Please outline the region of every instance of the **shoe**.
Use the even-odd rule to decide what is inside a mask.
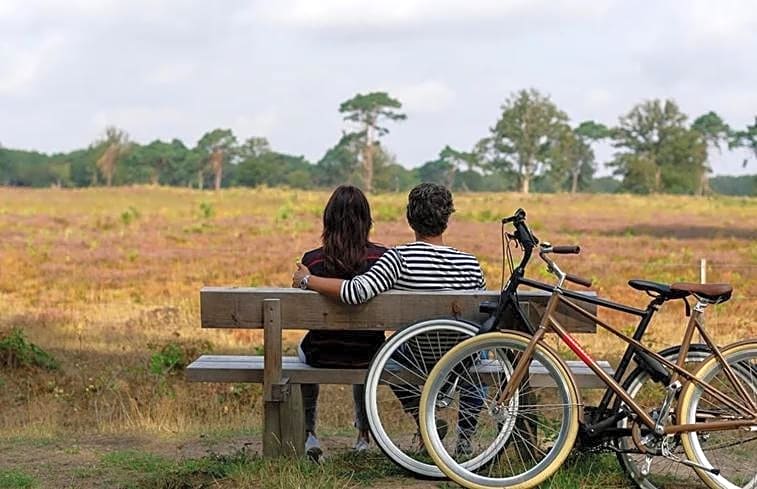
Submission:
[[[369,450],[369,436],[367,432],[365,433],[359,433],[357,440],[353,448],[354,452],[363,452]]]
[[[320,443],[317,437],[311,432],[309,432],[305,444],[305,452],[308,458],[317,463],[319,462],[319,459],[323,452],[320,446]]]

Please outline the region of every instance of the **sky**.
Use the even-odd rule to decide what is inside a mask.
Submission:
[[[177,138],[192,146],[206,130],[231,127],[239,139],[262,135],[277,150],[318,160],[348,127],[337,110],[340,103],[358,93],[381,90],[401,100],[407,121],[387,124],[391,132],[383,142],[407,168],[434,159],[446,144],[466,151],[489,132],[509,94],[530,86],[548,94],[576,125],[589,118],[612,126],[639,101],[672,97],[692,119],[713,109],[734,127],[743,128],[757,116],[757,3],[753,0],[464,0],[387,0],[367,2],[339,0],[204,1],[193,0],[0,0],[0,145],[49,152],[85,147],[100,136],[107,125],[122,127],[138,142]],[[714,174],[757,173],[754,158],[743,168],[746,151],[710,155]],[[600,162],[612,157],[607,144],[597,150]]]

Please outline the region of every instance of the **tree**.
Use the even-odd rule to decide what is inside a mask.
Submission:
[[[130,143],[128,134],[124,131],[114,126],[108,126],[105,131],[104,135],[95,145],[102,148],[102,152],[95,164],[105,178],[107,186],[111,186],[119,159],[126,155],[130,148]]]
[[[591,120],[587,120],[579,124],[574,131],[577,135],[587,141],[594,143],[598,142],[611,136],[611,131],[603,124]]]
[[[478,154],[474,152],[469,152],[459,151],[447,145],[440,152],[437,159],[427,162],[418,169],[418,175],[421,181],[441,184],[446,186],[451,189],[459,188],[466,191],[470,190],[467,182],[471,178],[457,178],[462,173],[469,177],[473,170],[480,165]]]
[[[595,154],[584,138],[578,135],[578,127],[575,131],[566,125],[561,132],[558,138],[550,147],[550,151],[548,175],[553,182],[553,189],[564,189],[568,184],[571,193],[576,193],[580,186],[585,189],[589,187],[595,168]]]
[[[354,133],[361,141],[361,147],[364,190],[369,193],[372,189],[374,152],[375,154],[375,145],[380,137],[385,135],[389,132],[387,128],[381,126],[382,120],[400,121],[406,119],[406,115],[398,111],[402,106],[400,101],[391,97],[385,92],[373,92],[366,94],[358,94],[340,105],[339,112],[344,114],[344,120],[356,123],[360,129]]]
[[[612,130],[613,146],[619,150],[610,165],[615,167],[615,174],[623,176],[623,189],[641,193],[669,191],[692,193],[696,191],[701,182],[701,176],[706,168],[706,144],[702,135],[686,126],[687,117],[680,110],[675,102],[671,100],[664,101],[652,100],[637,105],[626,115],[621,117],[619,126]]]
[[[592,145],[610,137],[610,130],[603,124],[591,120],[587,120],[579,124],[573,131],[577,139],[576,152],[573,156],[573,165],[571,168],[571,192],[574,193],[581,187],[585,190],[591,188],[591,181],[596,170],[595,154],[593,150]]]
[[[191,180],[193,173],[192,168],[195,164],[192,154],[180,140],[174,139],[170,142],[156,140],[145,146],[136,145],[129,156],[125,158],[117,173],[119,180],[131,183],[149,183],[155,185],[161,184],[178,185],[185,185]]]
[[[381,191],[390,191],[397,192],[410,189],[419,183],[415,171],[407,169],[398,163],[394,154],[385,149],[382,144],[377,144],[374,159],[374,190]]]
[[[721,152],[721,142],[728,142],[731,138],[731,129],[722,119],[719,115],[711,111],[699,117],[693,122],[691,128],[702,136],[707,144],[708,148],[713,147]],[[698,194],[701,195],[709,191],[708,177],[708,173],[712,171],[711,166],[707,165],[702,173]]]
[[[495,126],[490,129],[490,137],[483,140],[480,144],[492,168],[502,172],[515,171],[521,192],[528,193],[531,179],[543,170],[550,157],[550,146],[555,144],[567,125],[568,117],[546,96],[533,89],[520,91],[510,96],[501,107],[502,113]]]
[[[747,149],[754,158],[757,159],[757,116],[755,116],[754,124],[746,126],[745,130],[732,132],[729,142],[729,148],[734,149],[740,147]],[[744,159],[743,166],[746,167],[748,159]]]
[[[200,154],[202,158],[201,164],[198,170],[198,184],[201,189],[203,186],[205,169],[209,166],[214,176],[214,189],[219,190],[222,183],[224,164],[230,163],[235,155],[237,141],[236,137],[230,129],[215,129],[204,134],[197,143],[196,149]]]
[[[331,186],[338,185],[343,183],[354,184],[358,177],[360,161],[359,156],[363,142],[359,133],[344,133],[336,145],[328,149],[322,158],[317,162],[316,166],[317,184],[323,186]]]

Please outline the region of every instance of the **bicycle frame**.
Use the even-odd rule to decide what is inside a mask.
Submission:
[[[663,426],[661,435],[693,431],[715,431],[735,427],[753,426],[757,420],[757,408],[731,368],[725,361],[720,351],[705,330],[702,323],[703,311],[707,304],[700,302],[695,307],[687,326],[677,363],[673,363],[647,348],[639,341],[661,301],[653,300],[646,310],[642,310],[568,290],[559,286],[552,286],[524,278],[521,265],[512,274],[510,282],[503,292],[505,303],[515,301],[514,306],[533,335],[531,341],[516,363],[510,380],[498,399],[498,403],[507,403],[527,374],[530,362],[537,345],[548,331],[553,331],[608,387],[599,409],[604,411],[613,395],[618,396],[647,428],[655,430],[656,422],[633,399],[621,386],[619,382],[633,355],[639,355],[658,364],[654,369],[659,371],[660,366],[672,370],[669,385],[676,385],[680,376],[689,382],[694,382],[706,392],[716,398],[747,419],[738,420]],[[608,375],[559,322],[554,314],[559,304],[564,304],[574,311],[595,322],[629,345],[614,376]],[[740,399],[736,400],[698,379],[683,368],[693,335],[696,329],[719,361]],[[551,290],[552,294],[538,328],[534,329],[517,304],[517,288],[519,284],[528,285],[543,290]],[[576,299],[642,317],[633,337],[628,337],[570,299]],[[498,314],[503,310],[503,306],[498,309]]]

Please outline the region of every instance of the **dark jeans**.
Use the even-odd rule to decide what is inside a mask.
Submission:
[[[305,428],[306,432],[316,433],[317,411],[317,404],[319,393],[319,384],[301,384],[301,390],[302,394],[305,419]],[[364,400],[364,394],[365,390],[364,385],[353,385],[353,401],[355,417],[355,427],[360,431],[369,431],[369,423],[367,418]],[[298,347],[298,355],[303,362],[306,362],[305,357],[301,350]]]

